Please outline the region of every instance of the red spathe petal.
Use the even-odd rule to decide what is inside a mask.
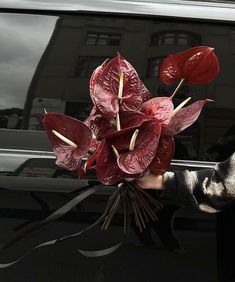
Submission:
[[[133,95],[127,97],[123,97],[123,98],[121,102],[120,108],[120,112],[125,111],[139,111],[142,107],[143,101],[141,96],[137,96],[136,93],[133,93]]]
[[[101,65],[96,68],[92,74],[92,77],[91,75],[89,86],[90,90],[90,94],[92,101],[93,99],[94,93],[94,89],[97,82],[97,81],[101,75],[105,67],[108,63],[108,59],[104,61]],[[94,101],[93,102],[94,104]]]
[[[214,48],[205,47],[201,47],[201,50],[199,47],[199,50],[194,53],[185,63],[183,70],[182,75],[185,80],[185,82],[192,84],[207,84],[214,80],[218,74],[219,72],[219,63],[217,58],[214,52]]]
[[[164,59],[161,65],[160,70],[160,79],[167,84],[171,84],[183,78],[187,83],[196,84],[205,84],[209,83],[216,78],[219,72],[219,63],[217,58],[214,52],[214,48],[209,47],[205,46],[197,46],[189,49],[185,51],[174,55],[170,55]]]
[[[163,174],[169,169],[174,153],[175,148],[174,139],[171,137],[162,137],[159,141],[159,142],[156,154],[153,160],[149,166],[150,171],[155,174]]]
[[[153,159],[155,155],[157,148],[161,130],[161,126],[157,120],[151,120],[153,121],[148,121],[142,124],[142,126],[138,129],[140,130],[136,140],[136,143],[133,151],[130,151],[126,153],[121,154],[118,158],[118,164],[122,171],[128,174],[136,174],[141,173],[146,170],[149,165]]]
[[[131,64],[122,57],[123,56],[118,55],[107,64],[105,66],[102,70],[97,70],[98,74],[93,75],[98,79],[93,79],[90,87],[91,91],[91,98],[95,105],[106,118],[111,118],[115,117],[119,111],[119,105],[118,96],[120,77],[122,73],[124,76],[122,96],[122,106],[123,110],[138,110],[141,108],[143,99],[147,99],[148,95],[147,91],[140,80],[137,73]]]
[[[125,173],[121,170],[117,164],[117,158],[114,153],[111,147],[111,142],[112,141],[103,139],[101,143],[100,149],[97,160],[96,161],[96,176],[100,181],[106,185],[112,185],[117,183],[121,181],[126,178],[131,177],[137,178],[145,175],[146,171],[142,171],[144,172],[138,174],[132,175]]]
[[[161,82],[162,81],[166,84],[172,84],[181,79],[182,77],[182,70],[183,62],[179,61],[181,60],[176,60],[177,57],[174,55],[169,55],[163,60],[160,66],[160,72],[159,70]]]
[[[144,102],[152,98],[151,94],[150,93],[147,89],[144,84],[141,80],[137,80],[135,86],[133,86],[133,83],[129,83],[129,85],[126,83],[123,94],[123,98],[121,102],[120,109],[120,111],[128,111],[126,110],[133,111],[140,111],[142,107],[143,102]],[[128,91],[125,90],[127,89],[131,91],[130,92],[129,94]]]
[[[204,100],[200,100],[190,105],[179,110],[172,118],[166,129],[165,134],[165,135],[169,136],[173,136],[179,133],[191,125],[196,121],[200,114],[202,109],[205,104],[212,101],[213,100],[206,99]]]
[[[168,97],[155,97],[157,98],[153,98],[144,103],[143,106],[142,111],[147,115],[155,117],[158,121],[164,125],[167,125],[169,122],[171,118],[174,107],[172,101],[172,99]]]
[[[147,115],[141,112],[127,111],[120,113],[120,118],[121,128],[123,129],[130,128],[134,128],[139,126],[146,121],[151,120],[154,118],[149,115]]]
[[[116,117],[116,116],[119,111],[119,104],[117,96],[111,88],[111,85],[106,85],[106,87],[102,86],[103,82],[101,84],[97,83],[95,87],[94,94],[92,98],[93,102],[105,118],[112,118]]]
[[[96,170],[96,175],[99,180],[106,185],[111,185],[116,183],[121,180],[125,177],[125,173],[118,167],[116,157],[113,152],[111,146],[111,144],[104,139],[102,140],[101,149],[97,159]]]
[[[54,113],[49,113],[45,115],[44,121],[44,125],[49,139],[52,145],[55,154],[57,159],[56,163],[70,170],[75,170],[76,166],[80,165],[80,161],[83,156],[88,152],[89,148],[92,138],[92,133],[88,127],[78,120],[62,114]],[[78,148],[74,148],[70,146],[63,141],[54,134],[52,132],[53,129],[76,144]]]
[[[80,157],[74,156],[74,152],[69,146],[65,146],[61,144],[62,145],[56,146],[53,149],[56,156],[56,161],[55,163],[59,166],[65,168],[69,170],[78,170],[81,166],[81,162],[82,158]]]

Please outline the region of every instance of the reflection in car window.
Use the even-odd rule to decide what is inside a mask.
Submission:
[[[166,31],[168,30],[160,32],[155,32],[151,37],[151,46],[171,45],[182,46],[188,46],[192,47],[193,46],[197,46],[201,44],[201,38],[199,34],[190,32],[188,31],[174,30]]]
[[[50,16],[40,16],[5,14],[0,14],[0,40],[1,44],[0,53],[0,127],[13,129],[21,127],[21,122],[26,95],[34,73],[37,67],[43,53],[53,32],[57,18]]]
[[[102,33],[92,32],[88,32],[87,35],[86,44],[89,45],[119,45],[120,43],[121,35],[119,34]]]
[[[49,112],[60,112],[84,120],[89,113],[92,106],[89,94],[89,79],[92,71],[106,59],[114,57],[118,52],[122,55],[135,67],[141,78],[153,96],[170,96],[174,90],[175,85],[167,86],[161,83],[158,72],[161,61],[167,55],[183,51],[196,45],[206,45],[214,47],[221,66],[221,72],[214,82],[209,85],[184,85],[179,92],[174,100],[176,106],[188,97],[192,97],[192,101],[208,98],[216,101],[207,105],[196,123],[176,137],[176,148],[175,159],[215,160],[210,150],[230,128],[235,121],[235,96],[230,94],[234,92],[235,84],[232,70],[235,65],[235,29],[233,25],[203,22],[181,21],[154,19],[84,15],[63,15],[57,20],[53,17],[44,17],[43,22],[40,17],[35,17],[12,16],[8,19],[5,15],[2,19],[4,28],[9,28],[12,33],[17,31],[16,35],[12,34],[8,40],[13,40],[12,50],[3,49],[1,71],[4,71],[1,86],[1,96],[4,97],[1,109],[8,110],[13,107],[18,108],[12,112],[1,112],[1,127],[16,128],[18,116],[22,116],[22,122],[19,128],[39,131],[43,130],[43,120],[44,108]],[[10,20],[17,25],[17,29],[8,24]],[[7,32],[2,32],[2,37],[6,41]],[[6,76],[11,78],[11,83],[7,82]],[[26,106],[22,114],[22,106]],[[29,21],[35,18],[32,23]]]
[[[159,77],[159,73],[160,65],[162,61],[165,57],[152,57],[154,58],[150,58],[148,59],[147,76],[148,78]]]

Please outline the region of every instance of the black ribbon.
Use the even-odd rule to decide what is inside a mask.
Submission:
[[[5,249],[13,245],[22,239],[28,236],[40,231],[53,222],[61,217],[86,198],[97,191],[103,184],[92,187],[89,186],[84,188],[85,192],[77,196],[69,202],[54,212],[45,219],[39,223],[27,229],[19,235],[15,237],[0,248]],[[119,185],[114,191],[108,200],[105,211],[95,222],[76,233],[42,243],[36,246],[30,250],[25,254],[19,258],[11,262],[7,263],[0,263],[0,268],[6,268],[11,266],[18,262],[31,253],[35,250],[40,248],[46,246],[57,244],[63,241],[76,237],[89,230],[98,224],[103,220],[109,215],[110,210],[118,194],[123,191],[122,196],[128,206],[127,193],[127,189],[124,185]],[[111,247],[102,250],[94,251],[78,250],[82,255],[89,257],[97,257],[107,255],[113,252],[121,246],[124,242],[128,234],[128,232],[124,232],[124,237],[122,241],[115,245]],[[126,220],[127,224],[128,230],[129,231],[129,220]]]

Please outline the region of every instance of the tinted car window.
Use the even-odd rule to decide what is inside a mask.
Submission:
[[[233,134],[234,108],[235,102],[233,93],[235,85],[233,78],[235,38],[235,30],[233,25],[215,23],[178,21],[155,19],[134,19],[136,18],[85,15],[52,17],[48,16],[1,15],[1,41],[3,45],[0,51],[2,80],[1,85],[1,128],[43,131],[43,126],[42,122],[44,110],[64,113],[82,120],[86,118],[92,107],[89,95],[89,79],[94,69],[107,58],[112,58],[119,52],[136,68],[141,78],[153,96],[170,96],[177,85],[167,86],[159,80],[159,67],[163,58],[169,54],[176,53],[197,45],[206,45],[214,47],[220,62],[221,70],[216,80],[209,85],[184,85],[174,100],[175,106],[188,97],[192,97],[192,101],[207,98],[215,100],[207,105],[198,121],[192,126],[176,137],[176,150],[174,158],[179,159],[204,160],[216,160],[216,155],[213,148],[221,142],[220,136]],[[138,46],[134,50],[131,46]]]

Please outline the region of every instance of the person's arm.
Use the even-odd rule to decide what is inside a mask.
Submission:
[[[161,197],[163,199],[173,201],[183,205],[191,205],[196,206],[202,210],[209,212],[216,212],[222,210],[227,207],[230,206],[235,198],[235,152],[229,159],[216,165],[213,169],[204,169],[197,171],[183,171],[167,172],[162,176],[152,174],[136,181],[138,185],[143,188],[150,188],[160,190],[162,190]]]

